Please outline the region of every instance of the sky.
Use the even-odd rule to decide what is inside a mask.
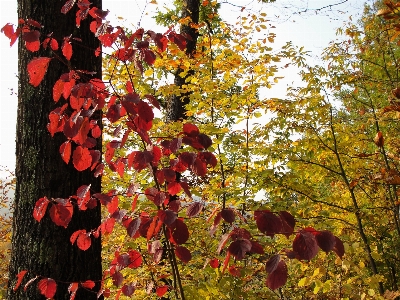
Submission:
[[[288,41],[292,41],[294,45],[303,46],[311,53],[311,59],[317,62],[321,52],[335,37],[336,29],[342,25],[352,14],[354,21],[362,11],[363,4],[367,1],[354,0],[278,0],[273,4],[260,4],[255,0],[218,0],[223,4],[220,13],[223,19],[233,23],[240,14],[242,7],[246,7],[246,11],[257,12],[264,11],[275,26],[276,40],[274,44],[278,47]],[[17,44],[10,48],[8,39],[1,33],[0,40],[0,162],[0,176],[2,176],[1,170],[5,168],[13,172],[15,165],[15,135],[17,108]],[[122,22],[126,25],[131,25],[137,26],[139,21],[144,28],[150,28],[163,33],[165,29],[155,26],[152,16],[157,7],[162,10],[171,6],[172,0],[157,0],[158,4],[150,4],[148,0],[103,0],[103,9],[111,11],[106,19],[111,20],[111,25],[118,25]],[[7,23],[17,24],[17,0],[0,0],[0,29]],[[291,74],[283,74],[286,76],[276,92],[282,92],[288,86],[300,78],[291,70]],[[336,3],[342,3],[331,7],[328,6]]]

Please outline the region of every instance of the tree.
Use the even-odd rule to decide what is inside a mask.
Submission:
[[[61,201],[76,193],[78,188],[84,184],[89,185],[92,191],[100,192],[100,178],[94,178],[90,171],[78,172],[70,162],[67,166],[59,154],[59,147],[66,139],[56,134],[54,139],[46,128],[49,121],[49,115],[58,105],[51,100],[54,84],[62,74],[69,72],[71,66],[77,69],[95,71],[94,78],[101,78],[101,57],[94,56],[92,49],[96,49],[99,44],[93,33],[89,31],[89,24],[84,20],[80,29],[76,30],[75,18],[71,17],[72,12],[64,17],[60,12],[64,4],[63,1],[48,2],[44,1],[30,1],[20,0],[18,4],[18,17],[25,21],[22,37],[19,41],[19,93],[16,147],[17,164],[16,169],[16,186],[13,222],[12,252],[9,276],[7,299],[43,299],[35,285],[31,285],[25,293],[22,289],[14,290],[18,273],[23,270],[29,270],[30,277],[51,278],[57,279],[58,288],[55,299],[69,299],[68,282],[83,282],[89,279],[97,282],[95,290],[79,289],[75,299],[97,299],[96,293],[99,289],[102,276],[100,239],[94,240],[91,248],[85,252],[70,244],[70,235],[79,228],[91,229],[100,225],[100,207],[80,212],[76,207],[72,208],[75,212],[67,228],[53,223],[48,212],[39,224],[32,216],[32,209],[38,199],[46,196],[54,202]],[[33,57],[48,56],[52,58],[51,65],[46,77],[37,88],[27,83],[30,79],[26,67]],[[72,43],[74,54],[70,61],[56,52],[56,42],[60,45]],[[50,37],[53,44],[46,49],[38,51],[43,38],[39,41],[39,35],[44,36],[49,28],[54,32]],[[80,46],[68,37],[73,32],[73,38],[80,38],[85,47]],[[95,0],[94,4],[101,9],[101,0]],[[101,140],[98,138],[96,149],[101,149]],[[101,120],[99,114],[92,119]]]
[[[276,79],[277,62],[283,59],[297,59],[295,51],[289,43],[276,55],[269,46],[275,36],[269,32],[261,39],[252,36],[254,32],[269,28],[265,14],[244,16],[239,19],[240,30],[220,21],[220,29],[214,31],[206,21],[191,25],[204,34],[195,52],[186,53],[187,37],[171,28],[164,34],[138,29],[132,32],[103,22],[105,13],[93,6],[89,13],[94,19],[90,27],[105,47],[116,46],[106,61],[105,79],[111,95],[106,101],[95,99],[87,94],[98,86],[105,87],[99,81],[77,82],[76,77],[91,73],[87,69],[70,70],[67,77],[61,76],[53,86],[53,99],[58,102],[61,96],[68,102],[50,111],[50,134],[61,132],[68,138],[66,142],[61,141],[60,154],[65,163],[70,164],[71,153],[74,167],[78,170],[101,167],[94,158],[97,153],[89,150],[94,144],[88,133],[95,137],[99,125],[90,123],[88,117],[94,110],[104,108],[108,140],[105,144],[105,170],[109,179],[101,193],[94,191],[85,183],[66,198],[49,200],[47,195],[39,198],[34,206],[34,218],[46,224],[47,209],[53,223],[70,228],[69,218],[80,210],[88,210],[99,203],[105,206],[104,220],[96,227],[77,226],[70,232],[70,242],[82,251],[88,251],[101,234],[117,233],[119,243],[108,247],[106,255],[112,254],[102,282],[106,288],[112,283],[117,289],[116,295],[132,296],[137,289],[136,297],[143,298],[146,292],[152,297],[168,295],[183,299],[188,295],[193,299],[203,297],[208,289],[218,298],[223,295],[239,298],[248,295],[258,297],[263,293],[269,296],[291,294],[290,289],[282,288],[288,277],[288,270],[314,258],[320,249],[327,253],[334,251],[341,259],[344,254],[343,243],[329,231],[298,227],[293,216],[282,203],[252,200],[269,174],[260,156],[268,139],[257,141],[257,127],[253,128],[250,121],[260,116],[269,103],[259,95],[262,88],[269,88]],[[162,109],[156,97],[166,98],[178,92],[185,95],[187,120],[166,124],[152,112],[155,108]],[[28,71],[31,85],[39,87],[52,56],[47,55],[28,62]],[[163,74],[172,69],[182,69],[179,75],[185,82],[174,86],[156,84],[153,74]],[[52,297],[61,279],[40,274],[39,291],[48,297]],[[31,37],[39,26],[36,21],[29,20],[20,25],[24,30],[23,39],[29,49],[40,39]],[[80,278],[68,281],[73,299],[77,290],[91,289],[92,279],[84,284]],[[71,37],[64,40],[62,48],[63,56],[69,61],[71,52]],[[77,20],[86,12],[85,1],[80,1]],[[18,283],[34,276],[24,277],[27,268],[17,275]],[[2,29],[13,39],[18,36],[7,26]],[[213,9],[217,2],[203,1],[201,5]],[[244,123],[245,130],[234,130],[234,123]],[[48,43],[55,49],[54,40],[49,36]],[[76,1],[68,1],[66,12]],[[294,235],[293,241],[280,237]],[[198,277],[194,280],[192,275],[195,270]],[[269,289],[260,287],[264,281]]]

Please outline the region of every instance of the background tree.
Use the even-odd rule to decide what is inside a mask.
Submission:
[[[14,291],[17,275],[22,270],[28,270],[32,277],[39,275],[59,280],[56,299],[69,299],[68,282],[82,282],[89,279],[96,281],[102,279],[101,256],[101,247],[100,240],[96,239],[89,250],[82,251],[70,243],[70,236],[75,230],[84,228],[90,230],[100,225],[100,207],[80,212],[74,207],[75,213],[67,229],[54,224],[47,213],[42,222],[38,223],[32,216],[32,209],[38,199],[45,196],[49,199],[60,199],[67,198],[76,193],[78,186],[91,184],[91,191],[100,192],[100,178],[94,178],[91,171],[78,172],[70,162],[67,166],[59,154],[59,147],[66,139],[58,134],[53,138],[46,128],[49,121],[49,113],[58,106],[51,99],[54,84],[63,73],[69,72],[69,67],[96,72],[94,77],[101,78],[101,56],[95,57],[92,52],[99,46],[98,41],[90,31],[88,22],[83,20],[81,28],[77,30],[75,20],[72,16],[76,11],[65,16],[60,13],[65,1],[54,1],[50,4],[45,1],[19,0],[18,5],[18,17],[23,20],[30,19],[37,21],[43,28],[32,22],[25,23],[29,27],[35,27],[33,33],[29,30],[19,41],[19,70],[18,111],[16,147],[16,186],[13,222],[12,253],[10,266],[7,299],[44,299],[34,284],[28,288],[26,293],[21,289]],[[74,38],[80,38],[86,47],[78,46],[72,41],[75,52],[69,62],[52,51],[50,47],[37,53],[39,46],[38,35],[41,35],[41,43],[50,28],[53,32],[52,38],[57,39],[60,46],[71,33]],[[36,88],[28,83],[27,63],[34,57],[49,56],[54,58],[51,62],[51,67],[44,81]],[[82,288],[78,292],[75,299],[97,299],[96,293]],[[25,44],[33,41],[38,44],[31,44],[31,51],[25,50]],[[101,0],[95,0],[95,5],[101,8]],[[101,140],[98,140],[97,149],[101,149]],[[95,119],[101,119],[98,114]]]

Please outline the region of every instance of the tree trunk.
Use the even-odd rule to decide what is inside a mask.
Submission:
[[[52,138],[46,127],[49,113],[58,106],[52,99],[52,91],[54,83],[63,73],[68,72],[68,68],[56,58],[51,61],[48,71],[39,87],[35,88],[28,83],[27,64],[35,56],[53,56],[50,52],[44,51],[32,53],[25,50],[24,41],[19,38],[19,67],[18,110],[16,144],[16,187],[14,207],[12,249],[7,296],[7,300],[22,299],[45,299],[36,288],[39,278],[24,291],[23,286],[29,279],[38,275],[56,280],[57,284],[57,292],[54,298],[58,300],[70,298],[67,289],[71,282],[82,282],[89,279],[96,281],[96,287],[90,291],[83,288],[79,288],[75,299],[97,299],[96,293],[99,289],[102,276],[101,259],[101,245],[100,238],[96,239],[92,238],[92,246],[86,251],[79,250],[77,246],[71,244],[69,240],[72,233],[79,229],[91,230],[97,228],[101,221],[100,206],[86,211],[78,211],[75,207],[72,219],[67,229],[55,225],[50,219],[48,211],[40,223],[33,218],[32,214],[36,201],[43,196],[49,198],[66,198],[77,193],[77,188],[84,184],[91,184],[91,192],[99,192],[101,188],[100,178],[95,179],[90,171],[79,172],[74,169],[71,162],[67,165],[63,162],[59,153],[59,147],[66,139],[60,132]],[[98,46],[97,40],[89,30],[89,20],[84,20],[78,30],[75,24],[75,10],[70,11],[67,15],[61,14],[61,8],[67,0],[44,1],[40,0],[18,0],[18,17],[24,19],[29,18],[40,22],[43,27],[42,37],[51,32],[58,41],[67,36],[79,37],[87,48],[75,46],[71,62],[73,68],[98,72],[96,76],[101,79],[101,57],[94,57],[94,51]],[[28,270],[21,287],[17,291],[13,291],[16,281],[16,275],[23,270]],[[101,0],[92,0],[94,6],[101,8]],[[101,139],[97,144],[97,149],[101,151]],[[101,115],[96,116],[101,120]]]
[[[184,94],[172,96],[167,106],[166,121],[169,122],[186,119],[185,111],[185,107],[189,102],[189,97],[190,93],[182,93]],[[183,2],[182,14],[181,18],[183,19],[187,17],[191,18],[191,22],[196,24],[199,22],[199,18],[200,0],[182,0]],[[189,25],[181,25],[180,33],[188,37],[187,40],[186,54],[190,57],[196,49],[198,34],[197,29],[193,28]],[[187,76],[183,77],[182,78],[179,74],[184,71],[180,68],[178,68],[175,74],[174,82],[176,86],[181,87],[185,84],[186,77],[193,75],[193,71],[187,72]]]

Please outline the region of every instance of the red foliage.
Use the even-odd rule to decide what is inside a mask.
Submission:
[[[149,133],[153,126],[154,108],[161,108],[156,96],[150,94],[142,95],[135,91],[134,80],[129,79],[125,85],[126,91],[120,95],[114,88],[111,96],[107,90],[105,83],[98,79],[86,79],[95,72],[73,69],[60,77],[53,86],[53,101],[58,102],[62,97],[66,100],[63,105],[50,112],[48,128],[51,135],[61,133],[67,138],[58,150],[65,164],[69,164],[72,156],[72,165],[79,171],[93,171],[95,176],[100,176],[106,165],[123,179],[127,172],[140,172],[147,170],[154,179],[153,186],[141,189],[133,181],[123,196],[132,197],[131,214],[120,207],[117,191],[112,191],[90,195],[90,185],[83,185],[68,199],[48,199],[44,196],[37,201],[32,216],[40,223],[50,202],[49,216],[56,225],[67,227],[72,217],[74,205],[80,210],[95,208],[98,203],[106,206],[109,214],[98,228],[77,230],[70,236],[70,242],[85,252],[91,245],[92,239],[112,232],[116,223],[121,223],[130,237],[147,239],[149,252],[155,264],[161,263],[164,250],[168,248],[168,255],[176,256],[184,263],[189,263],[193,254],[183,245],[190,239],[190,231],[181,215],[181,205],[185,207],[185,202],[177,196],[183,191],[190,199],[192,181],[184,176],[184,171],[195,177],[206,177],[208,170],[217,166],[218,162],[214,154],[205,150],[212,146],[212,139],[203,133],[195,124],[185,123],[177,136],[156,140]],[[92,6],[88,0],[67,0],[60,12],[66,14],[77,4],[75,19],[78,28],[84,19],[91,18],[90,29],[100,41],[103,47],[115,47],[114,57],[125,62],[131,62],[141,74],[147,65],[151,66],[162,52],[166,51],[170,40],[183,52],[186,47],[186,37],[170,29],[164,34],[139,29],[129,36],[121,27],[112,28],[106,20],[107,12]],[[274,255],[266,262],[267,279],[265,285],[274,290],[285,284],[288,276],[286,264],[282,257],[309,260],[316,256],[319,248],[326,252],[333,251],[341,258],[344,254],[344,246],[340,239],[328,231],[318,231],[312,228],[299,230],[293,242],[293,250],[286,251],[286,256]],[[213,222],[209,234],[214,235],[221,221],[230,228],[220,239],[217,252],[221,253],[229,242],[222,265],[223,273],[227,269],[232,276],[241,277],[241,268],[230,264],[231,256],[240,261],[250,254],[265,254],[261,240],[255,241],[249,231],[237,226],[250,220],[235,209],[216,207],[209,217]],[[32,52],[40,50],[41,45],[45,49],[62,52],[57,57],[69,65],[73,52],[71,41],[80,42],[77,38],[70,36],[63,38],[60,50],[58,40],[50,34],[40,43],[39,23],[29,19],[21,22],[15,32],[12,24],[6,24],[1,30],[10,40],[11,46],[21,34],[27,49]],[[287,211],[273,212],[265,209],[253,212],[258,231],[270,237],[280,233],[289,238],[294,233],[296,222],[293,216]],[[117,297],[122,293],[129,297],[134,293],[136,286],[125,283],[121,270],[125,268],[139,268],[142,264],[142,254],[135,249],[122,254],[117,251],[107,274],[111,277],[115,286],[120,287]],[[100,120],[95,119],[95,112],[104,109],[109,122],[118,125],[114,132],[115,140],[106,143],[105,162],[101,164],[101,152],[93,149],[102,135]],[[27,66],[31,85],[37,87],[43,80],[52,58],[48,57],[35,57]],[[37,285],[42,295],[51,299],[55,294],[57,285],[54,279],[42,278]],[[123,149],[129,137],[135,133],[144,147],[130,150],[125,157],[119,156],[119,149]],[[186,209],[187,217],[192,218],[203,212],[204,203],[191,200]],[[144,194],[156,207],[147,211],[137,211],[137,202],[144,189]],[[79,284],[72,281],[69,287],[70,299],[74,300]],[[154,289],[160,298],[167,293],[169,286],[165,285]],[[95,289],[95,282],[89,279],[80,283],[83,288]],[[374,143],[380,148],[384,143],[383,136],[379,131]],[[209,261],[211,268],[218,268],[221,262],[217,257]],[[19,287],[27,271],[19,272],[15,290]],[[100,289],[99,294],[106,296],[110,292]],[[41,275],[28,281],[27,286]],[[97,49],[94,53],[99,54],[101,50]],[[148,289],[155,287],[153,282]]]
[[[30,79],[29,83],[35,87],[39,86],[39,85],[43,79],[48,67],[51,60],[51,58],[47,57],[39,57],[32,59],[28,64],[27,68]]]
[[[56,292],[57,286],[56,282],[53,279],[49,278],[42,278],[38,283],[38,288],[41,294],[47,298],[53,298]]]

